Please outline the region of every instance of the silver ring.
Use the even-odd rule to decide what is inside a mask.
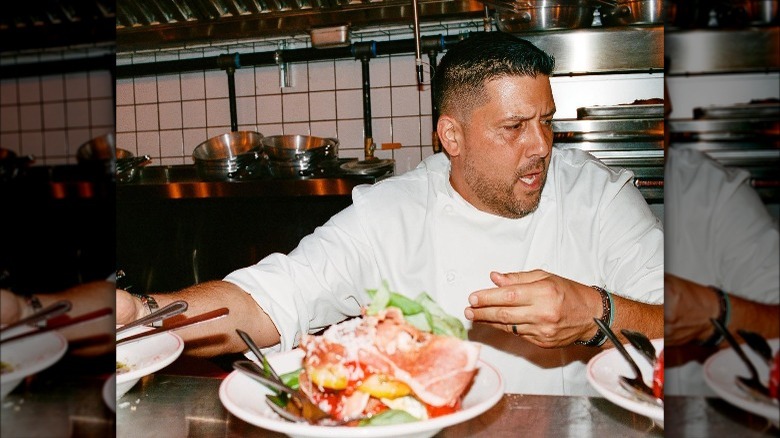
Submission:
[[[517,330],[517,327],[514,323],[512,326],[512,331],[515,336],[519,336],[519,334]]]

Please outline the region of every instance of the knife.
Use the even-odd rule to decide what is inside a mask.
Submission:
[[[137,341],[144,338],[157,335],[166,332],[200,324],[206,322],[224,317],[229,314],[229,309],[224,307],[201,314],[166,326],[127,337],[117,341],[116,346],[130,342]]]

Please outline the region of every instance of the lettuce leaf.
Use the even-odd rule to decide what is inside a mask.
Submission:
[[[371,417],[360,421],[358,426],[376,426],[391,425],[415,422],[419,421],[418,419],[407,412],[402,410],[389,409]]]
[[[427,293],[423,292],[414,300],[390,290],[387,281],[383,280],[379,289],[368,289],[367,293],[372,300],[365,312],[370,315],[374,315],[388,307],[394,307],[399,308],[408,322],[420,330],[441,335],[452,336],[462,339],[467,339],[467,332],[461,321],[455,317],[446,313]]]

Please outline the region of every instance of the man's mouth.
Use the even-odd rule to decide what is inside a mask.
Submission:
[[[527,186],[533,189],[537,188],[540,184],[542,175],[542,171],[536,171],[532,173],[527,173],[518,178],[520,181]]]
[[[530,174],[522,177],[519,179],[523,182],[528,185],[532,185],[536,180],[539,176],[539,173],[533,173],[535,174]]]

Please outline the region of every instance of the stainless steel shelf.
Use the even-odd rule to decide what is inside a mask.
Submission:
[[[542,31],[514,34],[530,41],[542,49],[555,54],[556,65],[554,75],[570,75],[610,73],[663,71],[664,63],[664,26],[626,26],[624,27],[598,27],[574,30]]]
[[[665,32],[665,56],[670,59],[668,74],[673,75],[720,73],[735,73],[780,71],[780,28],[775,27],[755,27],[744,29],[732,29],[671,31]]]

